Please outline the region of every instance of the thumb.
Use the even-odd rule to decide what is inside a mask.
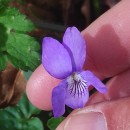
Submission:
[[[129,98],[124,98],[112,101],[108,101],[97,104],[92,105],[87,107],[73,112],[60,124],[56,130],[113,130],[117,129],[128,130],[130,129],[129,121],[130,123],[130,110],[129,112],[130,106],[130,98],[128,97]]]

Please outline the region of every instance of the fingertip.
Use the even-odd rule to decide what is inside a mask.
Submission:
[[[121,129],[130,129],[129,123],[128,123],[130,118],[129,117],[130,110],[129,112],[130,105],[129,102],[130,102],[130,98],[123,98],[121,99],[112,101],[108,101],[101,103],[97,103],[97,104],[85,107],[86,108],[79,109],[75,112],[70,114],[57,128],[56,130],[73,130],[77,129],[84,130],[88,129],[89,130],[109,130],[107,129],[113,130],[119,127],[119,125]],[[114,121],[114,125],[113,123]]]
[[[31,103],[38,108],[42,110],[51,110],[52,108],[51,98],[52,90],[55,86],[57,86],[60,81],[61,80],[56,79],[48,74],[48,71],[47,73],[41,64],[32,74],[29,80],[28,81],[26,89],[27,96]]]

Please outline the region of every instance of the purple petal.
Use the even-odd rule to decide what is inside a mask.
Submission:
[[[74,96],[71,92],[70,94],[70,91],[67,91],[65,99],[65,104],[73,109],[79,108],[83,108],[87,102],[89,97],[89,93],[87,87],[84,92],[85,93],[80,94],[76,93]]]
[[[88,86],[92,85],[94,87],[100,92],[102,93],[106,93],[107,91],[107,90],[106,86],[102,83],[100,79],[94,75],[91,71],[84,71],[80,73],[80,74],[84,80],[86,80],[88,82]]]
[[[66,84],[63,82],[61,82],[61,84],[53,89],[52,94],[52,101],[53,111],[54,117],[58,118],[59,117],[63,115],[65,111],[65,93],[66,95],[65,86]]]
[[[54,39],[49,37],[45,37],[43,40],[42,47],[42,63],[44,67],[48,72],[48,73],[54,77],[59,79],[63,79],[67,77],[67,76],[71,74],[72,70],[72,66],[70,57],[68,52],[64,47],[63,45],[58,42],[58,41]]]
[[[67,49],[71,57],[73,69],[73,71],[80,71],[82,69],[86,56],[86,47],[85,42],[81,34],[76,27],[68,27],[66,31],[63,38],[63,44]]]

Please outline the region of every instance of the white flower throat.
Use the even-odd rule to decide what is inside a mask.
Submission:
[[[74,73],[72,75],[67,78],[67,82],[68,84],[67,89],[71,95],[75,97],[76,96],[80,97],[81,96],[85,94],[87,86],[87,81],[86,81],[82,78],[80,74]]]

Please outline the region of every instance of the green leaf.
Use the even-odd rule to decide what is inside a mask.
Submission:
[[[40,46],[35,39],[27,35],[23,34],[13,33],[14,32],[10,33],[9,37],[8,38],[7,44],[6,48],[7,46],[8,57],[10,60],[15,66],[24,70],[29,70],[27,69],[33,70],[41,63],[41,59],[39,53],[38,53],[40,50]]]
[[[35,118],[31,118],[29,121],[24,121],[24,126],[22,126],[22,129],[20,129],[20,130],[43,130],[44,129],[42,123],[39,118],[36,118],[36,117]],[[13,130],[15,130],[13,129]],[[23,125],[23,124],[22,124]],[[19,130],[19,129],[18,130]]]
[[[1,13],[0,14],[0,23],[4,25],[5,25],[5,26],[7,29],[7,33],[10,33],[11,31],[24,32],[29,32],[33,30],[34,28],[34,26],[31,21],[27,20],[25,16],[25,15],[20,14],[20,12],[15,8],[7,8],[6,10]]]
[[[47,125],[50,129],[51,130],[55,130],[58,125],[64,120],[64,117],[56,118],[52,117],[52,118],[48,120]]]
[[[19,100],[18,106],[19,106],[24,117],[27,118],[31,117],[31,115],[35,114],[39,114],[40,110],[35,107],[30,103],[25,95],[23,96],[22,97],[20,101]]]
[[[24,94],[21,100],[20,101],[16,106],[12,107],[8,107],[4,109],[1,109],[0,112],[0,130],[43,130],[43,126],[41,121],[36,117],[32,117],[33,114],[37,114],[41,111],[39,110],[30,104],[28,100],[27,99],[26,95]]]
[[[5,55],[1,55],[0,53],[0,71],[4,70],[6,67],[6,56]]]
[[[3,7],[2,9],[0,8],[0,48],[0,54],[3,55],[3,54],[7,57],[7,61],[6,62],[8,62],[8,60],[16,67],[26,71],[30,70],[32,71],[41,63],[40,52],[40,46],[36,40],[25,33],[28,32],[32,31],[34,28],[34,26],[32,22],[26,19],[25,15],[23,15],[15,8],[7,7]],[[5,64],[6,64],[4,58],[2,58],[1,61],[0,70],[2,70],[5,68]],[[1,1],[2,3],[2,0]]]
[[[5,50],[6,41],[7,41],[6,27],[2,24],[0,22],[0,51],[1,53],[4,49]]]

